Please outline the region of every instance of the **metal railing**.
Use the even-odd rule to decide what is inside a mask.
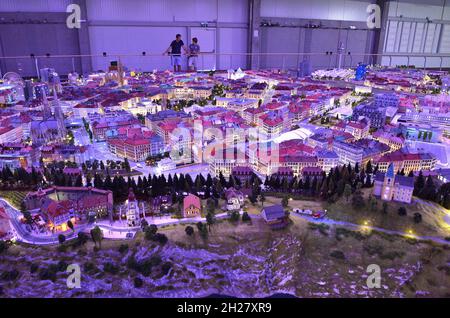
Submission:
[[[374,54],[356,53],[338,54],[334,52],[319,52],[315,53],[201,53],[197,59],[197,70],[224,70],[241,68],[258,70],[265,69],[276,69],[298,71],[302,66],[307,68],[307,72],[319,69],[326,69],[339,67],[346,68],[356,67],[359,63],[372,64],[379,64],[384,66],[393,67],[399,65],[414,66],[418,68],[446,69],[450,67],[450,55],[444,54],[410,54],[394,53]],[[24,77],[39,77],[39,70],[48,67],[54,68],[60,74],[65,75],[71,72],[77,72],[83,74],[99,70],[107,70],[111,61],[119,61],[127,70],[147,71],[172,69],[170,56],[164,56],[160,53],[131,54],[107,54],[77,55],[47,55],[0,57],[0,75],[10,72],[15,72]],[[182,55],[182,70],[188,69],[187,57]]]

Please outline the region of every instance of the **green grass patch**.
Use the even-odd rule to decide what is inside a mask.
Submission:
[[[381,259],[386,260],[391,260],[391,261],[397,258],[402,258],[405,254],[405,252],[401,251],[389,251],[385,252],[383,246],[377,243],[373,243],[371,244],[367,244],[364,246],[364,250],[371,256],[373,256],[378,255]]]
[[[0,197],[3,198],[15,208],[19,210],[20,210],[21,204],[28,193],[28,191],[0,191]]]
[[[336,228],[336,231],[335,236],[336,240],[340,241],[344,238],[343,237],[347,238],[348,237],[352,237],[360,241],[364,240],[370,236],[371,235],[362,234],[361,232],[357,231],[349,230],[345,228]]]
[[[314,230],[318,230],[322,235],[327,236],[329,235],[328,231],[330,227],[329,226],[329,225],[322,223],[318,223],[320,224],[309,222],[308,225],[309,229]]]

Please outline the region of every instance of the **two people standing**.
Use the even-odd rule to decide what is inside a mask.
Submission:
[[[181,49],[183,49],[188,58],[188,63],[189,69],[195,71],[197,68],[197,59],[200,52],[200,47],[198,44],[198,39],[194,37],[191,44],[187,47],[185,46],[180,34],[176,34],[176,39],[172,41],[170,45],[167,49],[163,54],[169,54],[171,57],[171,63],[174,69],[174,72],[181,72]]]

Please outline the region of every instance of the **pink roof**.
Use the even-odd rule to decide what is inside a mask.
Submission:
[[[146,145],[150,144],[150,141],[147,139],[140,137],[135,136],[131,138],[127,138],[124,142],[127,144],[135,146],[142,145]]]
[[[128,197],[128,201],[135,201],[136,199],[135,195],[132,188],[130,186]]]
[[[319,167],[305,167],[302,169],[302,173],[321,173],[322,171],[323,170]]]
[[[394,152],[387,154],[383,156],[379,159],[379,162],[391,162],[409,160],[420,160],[421,158],[421,154],[404,153],[399,150]]]
[[[0,135],[8,132],[14,129],[14,127],[10,126],[6,127],[0,127]]]
[[[266,114],[260,117],[262,119],[264,123],[270,126],[275,126],[283,122],[282,118],[279,116],[271,116],[268,114]]]
[[[184,198],[183,201],[183,205],[184,207],[188,207],[192,205],[200,209],[201,207],[201,205],[200,198],[192,194],[190,194]]]
[[[53,218],[54,218],[61,215],[67,214],[71,206],[72,205],[70,201],[66,200],[67,201],[63,201],[57,202],[58,201],[53,201],[48,205],[47,209],[47,213]]]
[[[317,157],[313,156],[295,155],[283,155],[285,156],[280,156],[279,161],[282,162],[296,162],[313,163],[317,162]]]
[[[277,109],[283,106],[284,104],[280,102],[272,102],[267,104],[266,104],[263,106],[267,109],[271,109],[269,110],[276,109]]]
[[[291,167],[279,167],[277,170],[276,174],[291,174],[289,175],[293,174],[293,171]]]
[[[9,219],[9,217],[6,212],[4,208],[2,207],[0,207],[0,219]]]
[[[163,130],[167,132],[170,132],[174,130],[178,126],[178,122],[174,121],[165,121],[167,122],[162,122],[157,125]]]
[[[257,114],[265,112],[264,111],[264,109],[262,108],[248,108],[243,111],[249,113],[253,114]]]
[[[368,126],[367,123],[357,122],[355,122],[351,121],[350,123],[349,121],[347,125],[354,128],[359,129],[363,129],[367,127]]]
[[[63,173],[66,174],[77,174],[81,173],[81,169],[79,168],[74,168],[66,167],[63,169]]]

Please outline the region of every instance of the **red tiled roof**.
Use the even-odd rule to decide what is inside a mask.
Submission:
[[[399,150],[385,155],[381,157],[378,161],[381,162],[391,162],[409,160],[420,160],[421,158],[421,154],[404,153]]]
[[[0,207],[0,219],[9,219],[9,217],[6,212],[4,208],[2,207]]]
[[[200,209],[201,207],[201,205],[200,198],[192,194],[190,194],[184,198],[183,201],[183,205],[184,207],[188,207],[192,205],[195,207]]]
[[[46,213],[53,218],[57,217],[58,216],[63,215],[68,213],[70,208],[72,205],[71,201],[65,200],[67,201],[61,201],[59,202],[51,200],[53,201],[48,205]]]
[[[302,173],[321,173],[322,171],[323,170],[319,167],[305,167],[302,169]]]
[[[280,156],[279,161],[282,162],[299,162],[312,163],[317,162],[317,157],[313,156],[295,155],[283,155],[285,156]]]

